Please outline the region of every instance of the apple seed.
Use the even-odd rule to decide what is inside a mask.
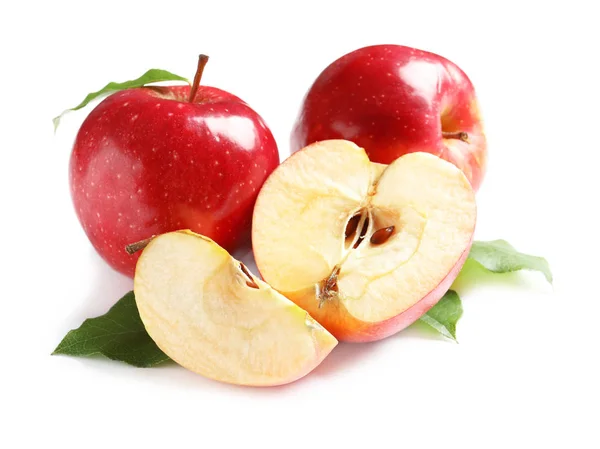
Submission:
[[[375,245],[379,245],[385,243],[394,232],[395,226],[394,225],[388,227],[382,228],[373,233],[370,239],[370,243]]]

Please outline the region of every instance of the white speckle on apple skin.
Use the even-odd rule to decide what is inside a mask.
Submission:
[[[183,108],[183,104],[181,103],[180,102],[177,106],[178,109],[182,109]]]
[[[135,122],[138,118],[139,116],[140,115],[136,114],[132,116],[130,120],[131,122]]]
[[[171,113],[170,111],[167,115],[168,117],[172,117],[173,115],[172,111]]]

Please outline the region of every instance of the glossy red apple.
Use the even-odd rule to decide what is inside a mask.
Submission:
[[[143,87],[121,91],[106,98],[87,117],[77,135],[70,160],[70,186],[76,213],[90,241],[101,256],[115,269],[132,277],[139,254],[132,256],[125,252],[125,245],[154,235],[180,229],[189,229],[213,239],[230,252],[249,238],[253,207],[261,185],[280,161],[274,137],[260,116],[238,97],[214,87],[198,86],[207,57],[201,57],[193,86]]]
[[[366,150],[372,161],[387,164],[409,152],[430,152],[454,164],[464,172],[475,190],[479,188],[485,172],[487,149],[479,108],[473,86],[466,74],[452,62],[435,54],[399,45],[379,45],[362,48],[346,55],[334,62],[321,73],[305,96],[291,139],[292,151],[296,151],[314,142],[329,139],[344,139],[352,141]]]

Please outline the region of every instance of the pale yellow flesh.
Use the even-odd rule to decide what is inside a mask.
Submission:
[[[304,311],[260,280],[252,278],[258,288],[247,286],[248,278],[241,270],[238,262],[212,240],[189,232],[173,232],[158,237],[149,244],[138,261],[134,283],[135,296],[142,320],[150,336],[167,355],[186,368],[216,380],[243,385],[276,385],[292,381],[307,373],[320,363],[336,344],[336,340]]]
[[[337,140],[314,144],[297,153],[281,165],[268,179],[259,196],[255,210],[253,228],[253,246],[258,267],[265,280],[280,292],[294,292],[318,283],[328,276],[336,264],[342,266],[338,282],[340,300],[351,315],[365,322],[379,322],[397,315],[408,309],[434,289],[451,270],[468,247],[474,231],[476,212],[474,194],[465,176],[453,165],[427,153],[414,153],[403,156],[387,167],[369,162],[365,151],[350,142]],[[371,219],[365,240],[357,249],[349,248],[344,236],[347,221],[360,209],[369,210]],[[384,245],[374,245],[368,242],[375,230],[394,225],[396,231]]]

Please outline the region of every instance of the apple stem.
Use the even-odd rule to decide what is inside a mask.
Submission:
[[[132,255],[146,247],[154,237],[154,236],[149,238],[130,244],[126,245],[125,249],[128,254]]]
[[[203,72],[205,66],[209,59],[208,55],[200,54],[199,57],[197,69],[189,95],[188,102],[192,103],[194,101],[200,82]]]
[[[442,132],[442,137],[448,139],[456,139],[469,143],[469,137],[468,133],[460,131],[458,132]]]

